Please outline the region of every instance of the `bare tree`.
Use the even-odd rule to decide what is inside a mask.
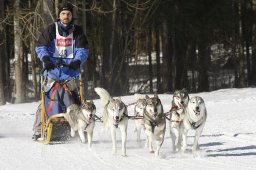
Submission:
[[[152,60],[152,31],[150,27],[148,32],[147,47],[148,45],[147,49],[147,52],[149,64],[148,73],[149,73],[150,89],[149,89],[152,94],[153,90],[153,75]]]
[[[162,36],[161,34],[162,43],[163,61],[163,65],[162,69],[163,73],[163,82],[162,87],[164,92],[172,90],[171,87],[171,66],[171,55],[172,57],[171,50],[172,46],[171,45],[171,39],[170,34],[168,28],[168,24],[166,20],[165,19],[162,25]]]
[[[83,66],[85,67],[81,70],[80,81],[80,93],[81,99],[82,101],[87,98],[84,96],[88,96],[88,93],[86,89],[85,91],[85,87],[88,87],[88,76],[87,78],[88,73],[88,69],[87,65],[87,64]],[[82,19],[83,31],[86,36],[86,18],[87,20],[86,15],[86,10],[85,12],[86,6],[86,0],[84,0],[82,6],[83,9],[82,14]]]
[[[243,33],[242,16],[243,9],[242,7],[244,2],[243,0],[239,0],[238,3],[238,14],[240,18],[239,19],[239,38],[240,42],[239,43],[239,48],[238,46],[239,50],[239,87],[246,87],[246,82],[245,65],[245,59],[244,50],[243,37]]]
[[[4,87],[3,76],[5,72],[3,71],[5,70],[3,66],[5,65],[4,60],[5,62],[5,54],[6,56],[5,49],[5,40],[4,31],[4,27],[3,23],[1,23],[2,19],[3,21],[4,15],[4,0],[0,0],[0,51],[1,51],[0,56],[0,67],[1,65],[0,74],[0,105],[4,105],[6,103],[4,93]]]
[[[14,50],[14,55],[15,73],[15,86],[16,90],[15,95],[15,103],[20,103],[25,102],[25,84],[23,78],[23,68],[22,70],[23,64],[23,51],[21,39],[21,28],[19,20],[20,14],[20,0],[16,0],[14,4]]]

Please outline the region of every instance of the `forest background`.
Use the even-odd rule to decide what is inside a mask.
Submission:
[[[189,92],[197,92],[210,91],[223,88],[240,88],[254,86],[256,82],[256,0],[121,0],[73,0],[74,12],[75,22],[83,27],[84,31],[88,38],[90,55],[87,63],[81,71],[81,86],[84,98],[90,99],[95,97],[93,87],[100,86],[106,88],[113,96],[127,95],[135,93],[171,93],[176,89],[187,88]],[[0,106],[9,103],[19,103],[40,100],[41,78],[41,72],[42,66],[35,53],[35,46],[42,29],[57,19],[57,7],[61,0],[0,0]]]

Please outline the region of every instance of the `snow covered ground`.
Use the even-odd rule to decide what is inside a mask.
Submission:
[[[165,140],[160,151],[160,157],[158,158],[144,149],[145,135],[142,134],[142,143],[136,143],[136,136],[133,130],[134,126],[133,120],[129,120],[127,150],[127,157],[121,157],[121,140],[120,133],[117,133],[118,145],[118,152],[115,156],[111,154],[112,145],[111,140],[110,133],[104,130],[102,124],[97,122],[94,130],[93,147],[90,151],[87,147],[87,144],[81,144],[78,137],[64,143],[50,145],[46,145],[35,142],[31,139],[32,133],[32,126],[38,103],[11,104],[0,106],[0,169],[20,169],[24,170],[35,169],[77,169],[109,169],[113,170],[118,169],[122,170],[127,169],[139,169],[154,170],[158,169],[197,170],[201,169],[208,170],[228,170],[238,169],[245,170],[256,170],[256,88],[247,88],[243,89],[225,89],[206,93],[190,94],[191,97],[197,95],[204,98],[208,112],[208,118],[202,135],[199,141],[201,149],[198,157],[194,157],[191,152],[191,148],[193,140],[193,132],[189,132],[188,145],[188,150],[184,155],[172,153],[171,142],[168,125],[166,130]],[[163,94],[159,96],[164,106],[165,111],[170,110],[172,95]],[[97,115],[101,116],[103,108],[100,100],[95,100],[97,111]],[[121,98],[127,104],[131,103],[135,100],[133,96],[125,96]],[[129,106],[129,115],[133,114],[133,106]]]

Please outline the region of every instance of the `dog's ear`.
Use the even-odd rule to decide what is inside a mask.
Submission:
[[[184,93],[188,93],[187,89],[185,88],[184,87],[181,91]]]
[[[158,94],[156,92],[154,95],[154,98],[158,99]]]
[[[202,97],[198,97],[201,103],[204,103],[204,101]]]
[[[81,104],[84,105],[86,103],[86,99],[82,100]]]

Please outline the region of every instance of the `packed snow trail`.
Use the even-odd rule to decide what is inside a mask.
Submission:
[[[121,141],[120,132],[117,133],[118,146],[116,155],[112,155],[112,145],[110,132],[104,130],[101,123],[97,121],[94,131],[92,150],[88,149],[87,144],[82,144],[79,139],[78,135],[69,141],[47,145],[35,142],[31,139],[32,135],[32,128],[34,116],[39,102],[20,104],[8,104],[0,107],[0,169],[19,169],[23,170],[46,169],[98,169],[109,169],[113,170],[136,169],[145,169],[150,170],[161,169],[196,170],[200,169],[213,170],[219,169],[224,170],[235,170],[239,169],[244,170],[256,170],[256,125],[255,127],[256,116],[255,112],[256,108],[256,88],[247,88],[243,89],[225,89],[211,92],[195,94],[190,94],[191,97],[197,95],[204,98],[206,104],[208,115],[206,124],[199,142],[201,150],[194,156],[191,152],[194,134],[191,130],[188,135],[188,148],[186,153],[182,154],[173,154],[169,130],[169,124],[167,121],[167,126],[164,143],[160,151],[160,157],[156,157],[144,148],[145,136],[142,131],[142,140],[139,144],[136,140],[136,133],[134,133],[134,121],[129,119],[127,143],[127,157],[121,156]],[[164,112],[168,111],[171,105],[172,95],[167,94],[159,95],[164,107]],[[97,115],[102,116],[103,107],[99,99],[94,101],[97,109]],[[131,103],[135,100],[133,96],[123,96],[122,100],[127,104]],[[129,115],[133,115],[133,110],[134,106],[128,106]]]

